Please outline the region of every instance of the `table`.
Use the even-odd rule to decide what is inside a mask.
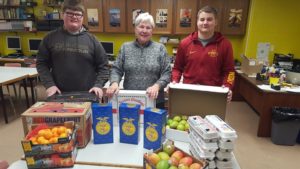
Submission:
[[[123,165],[122,169],[127,168],[143,168],[143,153],[150,151],[143,148],[143,126],[140,127],[140,140],[138,145],[127,144],[119,142],[119,127],[114,125],[114,143],[106,144],[94,144],[92,139],[85,148],[77,150],[78,152],[74,168],[78,168],[83,169],[87,168],[90,169],[100,169],[105,168],[109,169],[109,165],[113,169],[119,168],[117,167],[112,167],[118,165]],[[175,141],[175,146],[179,148],[188,153],[189,153],[189,144],[187,143]],[[12,166],[8,169],[27,169],[26,163],[17,161],[16,163],[20,165],[16,166],[18,167]],[[235,157],[233,159],[233,165],[234,165],[233,169],[241,169]],[[104,163],[108,166],[102,167]]]
[[[0,57],[0,62],[6,63],[9,62],[20,63],[24,63],[24,58],[6,58]]]
[[[29,102],[28,98],[27,87],[25,79],[27,78],[31,78],[39,76],[38,75],[36,68],[20,67],[6,67],[0,66],[0,86],[1,84],[0,90],[0,94],[1,100],[3,103],[2,105],[4,117],[5,119],[5,123],[8,123],[6,108],[4,101],[3,86],[6,85],[14,83],[22,80],[24,85],[25,97],[26,97],[27,107],[29,107]],[[34,100],[34,95],[32,81],[31,83],[31,91],[32,97]]]
[[[300,108],[300,93],[297,93],[263,90],[257,86],[263,84],[263,82],[259,81],[252,77],[248,77],[246,74],[240,73],[236,73],[235,88],[233,91],[239,93],[236,95],[241,95],[250,106],[260,115],[257,136],[262,137],[270,137],[271,133],[272,111],[272,107],[277,106],[283,107],[285,106],[297,108]]]

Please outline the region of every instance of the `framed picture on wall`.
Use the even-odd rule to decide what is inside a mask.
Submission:
[[[109,10],[110,26],[113,27],[119,27],[121,26],[120,19],[120,9],[118,8],[112,8],[110,9]]]
[[[180,9],[180,27],[191,27],[192,15],[192,9]]]
[[[94,27],[98,27],[99,25],[98,10],[96,9],[87,9],[88,27],[89,26]]]
[[[155,23],[157,27],[161,28],[165,28],[167,27],[168,15],[168,9],[157,9],[156,12],[156,16]]]
[[[140,14],[145,12],[141,9],[133,9],[132,12],[132,24],[134,25],[135,20],[138,16]]]

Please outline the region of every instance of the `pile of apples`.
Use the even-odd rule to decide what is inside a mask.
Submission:
[[[167,120],[167,124],[166,128],[170,128],[183,131],[188,131],[189,129],[189,125],[187,121],[188,117],[189,116],[175,116],[172,118],[168,118]]]
[[[202,169],[203,167],[202,163],[193,162],[193,158],[189,156],[185,155],[185,153],[180,150],[176,149],[174,145],[172,144],[168,144],[168,143],[163,145],[163,151],[156,153],[150,153],[145,155],[145,157],[149,164],[156,167],[156,169]],[[146,164],[146,169],[151,169],[151,166],[150,166]]]

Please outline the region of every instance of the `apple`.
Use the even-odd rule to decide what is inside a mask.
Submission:
[[[184,115],[180,118],[182,118],[182,120],[188,120],[188,116]]]
[[[173,157],[174,157],[178,159],[179,160],[183,158],[184,157],[184,153],[182,151],[178,150],[177,150],[170,156]]]
[[[170,166],[170,168],[168,169],[179,169],[175,166]]]
[[[186,122],[185,127],[185,131],[188,131],[190,127],[188,122],[187,124]]]
[[[187,156],[185,158],[184,156],[181,160],[180,158],[179,164],[183,164],[187,166],[189,166],[193,163],[193,159],[191,157]]]
[[[179,130],[184,131],[185,129],[185,125],[181,124],[178,124],[177,126],[177,130]]]
[[[183,164],[179,164],[178,169],[189,169],[189,167]]]
[[[157,169],[168,169],[170,165],[169,164],[167,160],[162,160],[158,162],[156,166]]]
[[[170,126],[172,129],[176,129],[178,125],[178,122],[177,121],[173,121],[170,125]]]
[[[190,165],[190,169],[202,169],[202,165],[198,163],[194,163]]]
[[[174,157],[170,157],[168,161],[171,166],[178,166],[179,164],[179,160],[178,159]]]
[[[163,147],[163,151],[167,153],[169,155],[171,155],[175,150],[175,146],[171,144],[164,144]]]
[[[182,120],[178,123],[181,124],[185,125],[187,122],[186,120]]]
[[[167,122],[168,126],[169,125],[174,121],[172,119],[168,119]]]
[[[181,121],[181,117],[179,116],[174,116],[173,119],[173,121],[177,121],[177,122]]]
[[[159,152],[158,155],[159,156],[161,160],[169,160],[170,156],[165,152]]]
[[[150,164],[155,165],[161,160],[158,154],[154,153],[151,153],[147,155],[146,158],[149,162]]]

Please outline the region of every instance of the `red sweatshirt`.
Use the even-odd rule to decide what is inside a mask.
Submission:
[[[214,40],[210,42],[204,47],[198,38],[198,32],[194,32],[182,40],[178,48],[175,63],[172,72],[172,81],[179,82],[182,74],[183,76],[183,83],[192,84],[196,84],[216,86],[221,86],[223,85],[232,89],[235,75],[234,66],[233,53],[231,44],[222,34],[215,31]]]

